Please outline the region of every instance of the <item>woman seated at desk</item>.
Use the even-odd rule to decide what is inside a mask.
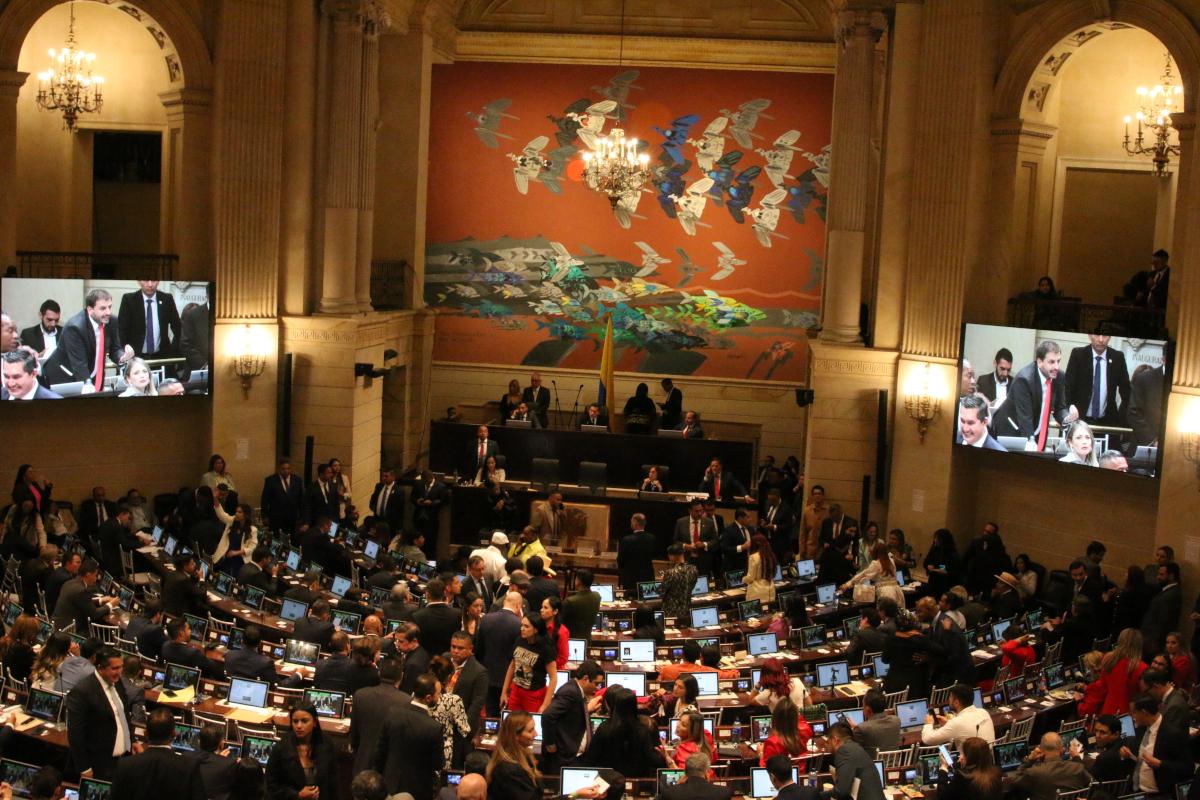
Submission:
[[[502,426],[510,418],[521,402],[522,398],[522,393],[520,384],[516,379],[512,379],[509,384],[507,393],[499,400],[499,414]]]
[[[476,486],[482,486],[488,479],[498,484],[505,482],[505,470],[497,466],[496,458],[493,456],[488,456],[483,467],[478,470],[472,484]]]
[[[648,474],[641,484],[640,491],[645,492],[665,492],[666,490],[659,475],[659,470],[657,465],[651,465],[648,471]]]

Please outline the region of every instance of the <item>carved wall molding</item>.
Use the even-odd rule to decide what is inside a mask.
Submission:
[[[879,377],[895,377],[897,373],[895,362],[862,361],[847,359],[832,359],[814,358],[811,363],[813,373],[820,373],[830,375],[864,376]]]

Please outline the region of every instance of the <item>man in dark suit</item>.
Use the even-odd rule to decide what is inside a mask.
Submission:
[[[1014,378],[1008,397],[996,412],[993,428],[996,436],[1016,436],[1026,439],[1033,437],[1039,451],[1043,451],[1049,434],[1049,421],[1052,416],[1062,427],[1078,418],[1079,410],[1067,403],[1065,391],[1065,378],[1060,374],[1062,353],[1059,345],[1051,340],[1043,340],[1037,345],[1035,361],[1022,368]]]
[[[485,609],[490,608],[496,596],[494,579],[486,573],[486,565],[482,556],[472,555],[468,561],[466,578],[462,585],[462,593],[464,597],[470,592],[476,592],[483,600]]]
[[[595,427],[602,428],[607,430],[609,425],[609,419],[607,414],[601,413],[601,408],[593,402],[586,410],[577,422],[576,429],[581,430],[585,427]]]
[[[1130,426],[1133,430],[1133,440],[1137,446],[1147,446],[1157,443],[1162,429],[1162,400],[1165,377],[1164,367],[1159,367],[1144,371],[1132,379],[1127,417]]]
[[[1088,772],[1095,781],[1104,782],[1128,778],[1138,761],[1122,758],[1120,752],[1123,746],[1120,719],[1114,715],[1102,715],[1095,720],[1093,732],[1097,754],[1094,759],[1085,757],[1084,763]]]
[[[300,520],[304,502],[304,489],[299,478],[292,475],[290,461],[282,460],[277,463],[277,472],[265,478],[261,498],[261,512],[264,529],[280,531],[290,536],[294,534]]]
[[[211,348],[211,331],[210,308],[206,298],[206,303],[195,305],[185,310],[181,317],[181,329],[180,350],[186,359],[188,368],[192,370],[199,370],[208,367]],[[206,292],[211,291],[211,285],[206,283]]]
[[[96,536],[100,526],[109,519],[116,516],[118,508],[117,504],[106,499],[106,491],[104,487],[98,486],[93,489],[91,501],[84,501],[79,504],[79,536],[89,546]]]
[[[395,483],[396,476],[394,469],[386,468],[381,473],[381,480],[375,487],[370,499],[369,508],[377,521],[386,522],[393,533],[399,533],[403,528],[405,496],[403,488]]]
[[[413,695],[417,679],[428,672],[431,654],[427,649],[422,646],[422,637],[420,628],[414,622],[400,623],[393,635],[395,650],[403,660],[404,674],[402,683],[400,688]],[[511,650],[507,658],[511,659]]]
[[[330,611],[329,603],[323,599],[317,599],[310,608],[310,613],[304,617],[295,620],[293,633],[295,639],[318,644],[321,649],[328,651],[335,632],[333,624],[329,621]]]
[[[442,724],[432,717],[430,711],[437,688],[436,678],[429,674],[421,674],[414,683],[411,703],[392,711],[387,718],[379,735],[375,750],[374,769],[383,775],[390,794],[408,793],[415,800],[433,800],[437,776],[445,765]]]
[[[714,554],[719,551],[719,538],[714,519],[703,517],[703,507],[701,501],[693,501],[689,509],[689,515],[677,519],[673,541],[683,545],[687,555],[687,561],[695,566],[700,574],[711,575]]]
[[[713,458],[699,487],[698,491],[716,500],[730,501],[749,494],[747,490],[734,475],[731,471],[724,470],[721,460],[717,458]]]
[[[821,800],[842,800],[852,796],[852,787],[858,782],[857,800],[885,800],[883,786],[873,761],[862,747],[852,740],[852,730],[848,724],[839,722],[830,727],[826,745],[827,750],[834,754],[833,765],[836,776],[833,789],[820,794]]]
[[[39,357],[44,357],[48,355],[47,350],[56,347],[61,330],[59,323],[61,316],[61,309],[58,303],[51,299],[47,299],[42,304],[39,310],[39,324],[20,331],[20,343],[34,350]]]
[[[542,771],[552,773],[563,767],[571,767],[583,753],[590,739],[589,716],[600,705],[600,698],[594,697],[603,677],[603,670],[595,661],[585,660],[571,673],[570,678],[554,695],[542,716]]]
[[[251,555],[251,561],[243,565],[237,576],[237,582],[246,586],[252,586],[262,589],[267,596],[273,599],[278,597],[278,579],[276,575],[276,567],[271,564],[271,551],[268,545],[263,544],[255,547]]]
[[[1186,730],[1182,732],[1163,725],[1158,701],[1149,693],[1141,693],[1131,699],[1130,712],[1135,725],[1135,736],[1127,740],[1120,752],[1125,759],[1141,759],[1133,771],[1133,792],[1174,796],[1176,784],[1189,780],[1193,773],[1194,765]]]
[[[619,540],[617,559],[620,585],[631,598],[636,596],[638,583],[652,581],[655,575],[653,562],[657,549],[656,537],[644,530],[646,521],[643,513],[633,514],[631,521],[631,533],[625,535]]]
[[[106,357],[116,364],[125,362],[134,355],[132,347],[122,345],[116,321],[112,315],[112,297],[105,289],[90,290],[86,296],[86,308],[71,318],[63,327],[58,346],[45,363],[44,376],[49,385],[77,381],[85,382],[85,392],[103,390],[104,366]]]
[[[1006,452],[1006,448],[993,437],[988,430],[991,412],[986,400],[976,393],[964,398],[959,403],[959,419],[956,443],[984,449]]]
[[[62,564],[53,571],[47,580],[45,591],[46,608],[52,613],[56,607],[59,596],[63,587],[76,576],[83,559],[78,553],[71,552],[64,556]]]
[[[848,632],[850,643],[845,653],[845,657],[849,664],[853,666],[859,665],[864,655],[882,652],[887,635],[879,630],[881,619],[877,609],[870,607],[863,610],[859,628]]]
[[[1171,680],[1171,676],[1159,669],[1147,669],[1138,677],[1142,691],[1147,692],[1159,702],[1159,714],[1162,719],[1163,728],[1177,731],[1189,736],[1189,718],[1190,712],[1188,699],[1185,693],[1176,688]]]
[[[500,713],[499,702],[503,685],[517,639],[520,635],[523,598],[518,591],[510,591],[504,595],[502,608],[485,615],[478,624],[475,639],[475,650],[476,658],[488,672],[488,691],[486,707],[488,717],[498,717]]]
[[[335,522],[340,522],[341,517],[339,501],[336,487],[332,480],[332,468],[327,463],[317,466],[317,478],[306,488],[307,523],[311,526],[315,524],[317,520],[323,517]]]
[[[233,788],[233,770],[237,762],[237,758],[220,753],[225,750],[225,726],[214,723],[203,723],[199,735],[199,749],[194,752],[193,756],[199,764],[200,773],[206,797],[225,798]]]
[[[129,529],[130,513],[128,508],[120,507],[115,515],[100,526],[97,535],[101,548],[101,559],[104,570],[114,576],[121,576],[123,572],[121,550],[133,551],[143,546],[143,542]]]
[[[1031,800],[1054,800],[1060,792],[1076,791],[1087,787],[1092,781],[1083,764],[1077,761],[1065,760],[1062,738],[1057,733],[1047,732],[1041,738],[1039,745],[1022,761],[1012,781],[1012,787]]]
[[[110,597],[96,598],[93,587],[98,577],[99,565],[89,558],[80,565],[76,577],[65,583],[60,593],[51,618],[55,630],[60,630],[74,622],[76,632],[83,636],[89,629],[89,622],[105,623],[113,607],[117,605],[117,599]]]
[[[988,399],[989,403],[994,405],[998,400],[1002,402],[1007,396],[1011,383],[1011,373],[1013,358],[1011,351],[1007,348],[1002,348],[996,353],[993,364],[995,370],[991,373],[985,374],[977,379],[976,391],[982,394]]]
[[[420,629],[422,646],[432,655],[443,655],[449,651],[451,637],[454,631],[460,629],[462,624],[461,613],[448,604],[446,576],[440,578],[431,579],[426,586],[426,605],[413,613],[413,621]],[[456,580],[456,576],[449,574],[449,578]]]
[[[181,335],[181,322],[173,295],[158,292],[159,281],[139,281],[140,291],[122,295],[118,316],[118,328],[122,341],[132,347],[136,356],[146,359],[166,358],[178,355]]]
[[[217,795],[209,793],[200,773],[200,761],[193,756],[176,753],[171,747],[175,734],[175,716],[169,708],[159,708],[149,714],[146,725],[146,745],[144,751],[118,761],[111,789],[112,797],[124,800],[156,800],[165,796],[178,797],[180,791],[187,800],[200,800]]]
[[[530,582],[529,588],[526,593],[526,599],[532,609],[540,611],[543,602],[546,598],[559,596],[560,590],[556,580],[546,576],[542,556],[530,556],[526,562],[526,570],[529,574]]]
[[[440,509],[449,501],[449,491],[443,482],[435,481],[432,471],[426,470],[421,473],[421,482],[412,489],[411,501],[415,508],[413,516],[414,526],[425,535],[427,552],[436,553],[440,519]]]
[[[667,396],[665,402],[659,404],[662,412],[659,429],[668,430],[676,429],[681,420],[682,412],[682,392],[673,386],[673,381],[669,378],[664,378],[660,383]]]
[[[466,741],[472,741],[478,731],[485,710],[489,679],[487,671],[473,655],[474,645],[471,635],[462,629],[455,632],[451,638],[449,653],[455,672],[450,681],[450,687],[444,687],[444,691],[452,691],[462,700],[470,726],[470,732]]]
[[[103,647],[96,654],[95,671],[84,678],[69,692],[66,699],[68,743],[73,764],[83,777],[93,777],[100,780],[112,781],[116,772],[118,759],[114,752],[126,754],[132,751],[131,703],[120,681],[123,665],[122,654],[112,647]]]
[[[1124,353],[1109,348],[1110,336],[1090,334],[1090,347],[1073,348],[1069,358],[1065,379],[1066,402],[1078,409],[1083,419],[1091,425],[1124,426],[1130,394],[1130,379]]]
[[[285,591],[283,598],[292,599],[307,604],[310,609],[314,607],[315,603],[323,597],[320,591],[321,574],[320,570],[312,569],[305,573],[300,580],[300,584]]]
[[[383,604],[382,609],[385,619],[407,622],[411,622],[413,615],[418,607],[415,603],[408,602],[409,596],[409,588],[406,581],[400,581],[391,588],[391,599]]]
[[[758,518],[758,532],[767,537],[778,564],[787,562],[786,555],[790,550],[794,550],[791,539],[791,535],[794,523],[794,518],[787,505],[782,502],[781,494],[778,489],[770,489],[768,493],[768,500],[764,515]]]
[[[187,613],[202,617],[207,615],[210,609],[205,588],[197,579],[196,559],[189,553],[177,556],[173,562],[175,569],[164,578],[161,598],[164,610],[169,614],[178,616]]]
[[[776,800],[817,800],[820,794],[817,788],[813,786],[801,786],[795,783],[792,779],[793,766],[790,758],[783,754],[777,754],[767,759],[765,766],[772,785],[777,789]]]
[[[225,654],[224,667],[227,677],[233,677],[264,681],[273,684],[279,679],[273,661],[260,651],[261,633],[257,625],[248,625],[243,633],[242,648],[230,650]]]
[[[708,776],[711,771],[711,760],[702,752],[696,752],[689,755],[685,762],[684,774],[676,784],[666,787],[658,796],[658,800],[731,800],[733,793],[732,788],[708,782]],[[790,761],[788,775],[790,779]]]
[[[689,411],[684,415],[684,419],[675,426],[674,430],[684,432],[684,438],[693,438],[700,439],[704,438],[704,432],[700,423],[700,417],[698,413],[694,411]]]
[[[329,645],[330,657],[318,661],[314,670],[314,689],[349,693],[352,689],[351,678],[356,666],[350,657],[350,642],[349,635],[343,631],[336,631],[331,636]]]
[[[473,478],[478,471],[484,467],[488,457],[498,457],[500,453],[499,444],[494,440],[490,439],[489,430],[486,425],[482,425],[477,428],[477,439],[466,450],[465,467],[464,474]]]
[[[354,757],[353,773],[373,769],[377,742],[381,731],[388,717],[395,711],[411,703],[412,697],[399,689],[403,673],[402,660],[396,656],[383,658],[379,664],[380,685],[360,688],[353,695],[354,712],[351,716],[349,735]]]
[[[739,508],[735,511],[734,522],[725,528],[721,533],[722,568],[725,572],[746,570],[748,563],[748,553],[753,530],[748,526],[749,512],[744,508]]]
[[[542,380],[540,375],[536,373],[531,376],[531,385],[524,389],[522,398],[531,413],[535,414],[542,428],[548,428],[548,414],[551,398],[550,391],[542,385]]]
[[[224,670],[220,664],[206,656],[203,650],[190,646],[191,632],[189,623],[183,618],[178,618],[171,621],[167,627],[168,642],[162,644],[162,659],[167,662],[197,668],[207,677],[219,680],[225,679]]]
[[[59,395],[42,386],[38,380],[40,372],[37,357],[24,347],[2,354],[2,368],[3,384],[0,388],[0,400],[28,400],[63,399]]]
[[[1182,607],[1182,598],[1180,586],[1180,569],[1178,563],[1173,562],[1159,566],[1158,577],[1159,593],[1153,597],[1146,611],[1142,624],[1142,632],[1147,654],[1163,652],[1167,636],[1171,631],[1178,630]]]
[[[575,591],[565,598],[559,616],[560,623],[568,630],[570,638],[581,639],[590,642],[592,633],[601,605],[601,596],[592,590],[594,575],[592,569],[581,567],[575,571]]]
[[[822,522],[819,538],[820,545],[824,546],[830,543],[849,527],[858,525],[857,520],[846,516],[840,504],[831,503],[828,508],[828,514]]]
[[[530,427],[536,429],[545,427],[540,422],[536,413],[530,404],[523,401],[513,410],[510,420],[528,422],[530,423]]]

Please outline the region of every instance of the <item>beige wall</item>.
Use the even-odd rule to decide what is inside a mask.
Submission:
[[[39,82],[36,75],[50,68],[49,49],[62,49],[69,24],[68,3],[53,7],[34,24],[23,45],[18,68],[31,74],[20,92],[17,107],[17,182],[19,197],[16,207],[22,211],[18,221],[18,250],[90,250],[92,197],[91,135],[73,135],[63,130],[62,114],[40,111],[35,102]],[[166,129],[166,113],[156,94],[170,88],[163,52],[145,27],[115,5],[75,2],[76,36],[84,51],[95,53],[94,74],[104,77],[103,110],[83,124],[99,130],[145,130]]]
[[[159,249],[161,184],[155,183],[124,182],[94,182],[94,203],[92,248],[97,252],[124,254],[163,252]]]

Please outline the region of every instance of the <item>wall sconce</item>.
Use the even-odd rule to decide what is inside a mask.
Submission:
[[[1200,399],[1193,399],[1185,410],[1179,424],[1181,447],[1181,453],[1184,459],[1196,465],[1197,479],[1200,480]]]
[[[248,322],[244,329],[242,348],[234,352],[233,362],[234,372],[241,380],[245,400],[248,399],[249,393],[253,379],[261,375],[264,371],[270,347],[263,334],[254,331]]]
[[[922,443],[930,425],[939,413],[943,392],[940,387],[933,386],[932,364],[926,363],[923,370],[911,373],[904,388],[905,408],[910,418],[916,420],[919,436]]]

